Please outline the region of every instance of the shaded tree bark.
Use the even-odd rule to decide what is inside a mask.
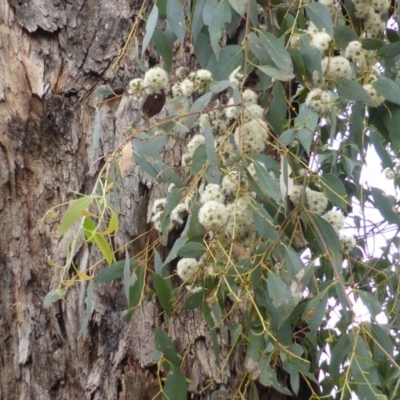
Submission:
[[[73,233],[58,241],[57,232],[60,217],[42,224],[41,219],[49,208],[74,198],[72,192],[90,193],[102,162],[100,157],[111,153],[134,118],[135,111],[128,95],[105,103],[100,109],[102,130],[101,145],[94,158],[99,160],[89,165],[92,143],[95,106],[99,100],[93,89],[102,84],[125,87],[138,73],[133,54],[129,50],[116,67],[111,67],[127,41],[133,23],[143,3],[138,0],[97,0],[20,2],[15,0],[0,0],[0,157],[0,224],[2,231],[0,246],[0,266],[2,273],[0,296],[0,399],[158,399],[159,386],[153,357],[155,349],[153,334],[155,326],[161,324],[160,308],[154,299],[143,301],[129,325],[121,319],[121,311],[126,308],[123,288],[118,284],[95,285],[94,309],[86,341],[81,335],[81,324],[87,284],[74,285],[67,293],[67,303],[58,302],[45,311],[42,304],[44,296],[56,287],[60,278],[58,270],[47,265],[49,257],[61,266],[65,260],[65,248]],[[198,311],[186,311],[170,320],[174,340],[180,354],[185,354],[186,375],[191,381],[189,388],[200,399],[209,398],[212,390],[223,387],[229,392],[238,388],[245,372],[243,354],[237,353],[223,372],[212,351],[209,332]],[[153,198],[160,197],[166,187],[156,185],[134,164],[125,173],[124,190],[119,199],[123,217],[120,222],[121,230],[115,240],[115,248],[119,248],[148,229],[148,208]],[[81,242],[76,248],[75,261],[77,267],[84,272],[91,264],[97,251]],[[164,155],[169,165],[179,166],[181,146],[170,144]],[[220,330],[221,357],[226,356],[230,347],[228,328]],[[259,398],[281,399],[287,397],[265,391]],[[178,62],[185,63],[190,54],[176,53]],[[129,249],[133,256],[142,244],[138,243]]]

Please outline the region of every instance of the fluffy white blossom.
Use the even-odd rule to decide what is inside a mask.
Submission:
[[[330,80],[334,80],[344,78],[350,78],[351,70],[351,66],[349,62],[345,57],[341,56],[337,56],[333,57],[325,57],[321,63],[322,71],[324,78]]]
[[[200,222],[208,232],[210,230],[217,231],[224,226],[227,222],[229,216],[227,208],[224,204],[216,201],[210,201],[204,204],[203,204],[199,211],[198,217]]]
[[[244,76],[242,72],[240,72],[241,68],[242,67],[237,67],[229,76],[229,80],[233,88],[239,88]]]
[[[382,20],[380,15],[374,12],[369,12],[365,18],[364,24],[364,28],[366,32],[367,32],[372,36],[378,36],[385,28],[385,22],[383,21]]]
[[[198,85],[203,86],[207,85],[212,82],[213,79],[210,71],[203,69],[201,69],[196,71],[196,81],[200,84]]]
[[[191,96],[194,93],[195,89],[195,84],[189,79],[187,78],[183,80],[180,85],[180,89],[181,93],[187,97]]]
[[[390,7],[390,0],[371,0],[371,4],[374,10],[380,14],[382,15],[388,11]]]
[[[181,86],[181,82],[176,82],[172,87],[172,94],[173,98],[175,98],[179,97],[182,93]]]
[[[171,221],[179,224],[183,224],[184,220],[183,218],[187,215],[188,211],[187,204],[185,203],[180,203],[182,204],[178,204],[172,211],[170,215],[170,217]]]
[[[373,107],[378,107],[382,104],[383,104],[385,100],[383,96],[379,94],[371,84],[365,84],[367,85],[363,85],[363,87],[369,95],[371,98],[373,102]]]
[[[328,50],[329,46],[332,41],[332,37],[327,33],[322,31],[315,34],[311,37],[310,45],[315,48],[319,50],[320,52],[324,52]]]
[[[242,100],[244,105],[256,104],[257,102],[258,97],[257,93],[250,89],[246,89],[242,94]]]
[[[269,136],[269,132],[267,124],[261,120],[257,120],[253,119],[243,124],[236,128],[234,136],[235,142],[239,149],[244,153],[250,156],[256,156],[260,154],[264,149],[265,143]]]
[[[366,54],[365,50],[362,47],[362,46],[361,42],[357,41],[351,41],[346,48],[345,53],[346,57],[354,61],[364,61]]]
[[[228,237],[233,238],[239,241],[246,240],[254,231],[254,220],[252,214],[252,208],[250,203],[247,199],[243,197],[238,197],[234,203],[227,205],[227,207],[229,218],[226,230]]]
[[[239,185],[239,175],[237,171],[231,171],[229,174],[224,176],[222,180],[221,187],[223,192],[229,195],[234,194],[238,191]]]
[[[154,227],[157,231],[162,232],[161,225],[161,215],[163,211],[159,211],[154,214],[151,219],[151,222],[153,222]],[[173,223],[171,221],[165,230],[170,231],[173,227]]]
[[[339,239],[341,244],[342,250],[344,254],[347,254],[353,250],[356,244],[356,240],[355,240],[354,236],[340,236]]]
[[[332,15],[336,13],[338,9],[338,4],[333,0],[319,0],[319,3],[323,4],[328,10]]]
[[[187,152],[182,154],[182,158],[181,160],[182,166],[190,166],[192,163],[193,154]]]
[[[292,48],[296,49],[300,49],[300,38],[302,38],[298,35],[292,34],[289,41],[289,46]]]
[[[325,195],[321,192],[315,191],[307,187],[306,190],[306,195],[310,211],[314,212],[317,214],[322,214],[326,209],[328,205],[328,200]]]
[[[236,119],[239,117],[240,113],[240,108],[237,106],[230,106],[232,107],[227,107],[225,110],[225,116],[229,119]],[[234,104],[235,104],[234,99],[230,97],[227,103],[228,106]]]
[[[201,145],[205,144],[205,139],[204,135],[200,134],[195,134],[191,139],[188,144],[188,154],[189,152],[192,156],[193,155],[196,149]]]
[[[305,104],[320,114],[324,114],[329,112],[333,105],[334,101],[333,97],[330,91],[325,91],[319,88],[313,88],[308,94],[305,101]]]
[[[224,197],[221,191],[221,187],[219,185],[215,184],[208,184],[201,193],[200,196],[200,201],[203,205],[204,204],[211,201],[215,201],[220,203],[224,203]]]
[[[331,210],[324,214],[323,217],[326,221],[330,223],[336,232],[343,228],[344,224],[345,218],[344,214],[340,211]]]
[[[395,174],[394,170],[389,167],[388,167],[383,170],[383,173],[386,179],[391,180],[393,180],[396,176],[396,172]]]
[[[188,281],[190,282],[192,280],[193,276],[203,264],[199,261],[194,258],[182,258],[177,264],[177,273],[180,278],[184,281]]]
[[[171,183],[168,187],[168,193],[171,193],[173,189],[174,190],[176,187],[176,185],[174,183]]]
[[[258,120],[262,119],[264,115],[264,109],[260,106],[256,104],[249,104],[244,108],[243,119],[244,122],[248,122],[255,119]]]
[[[294,185],[296,186],[293,186],[292,192],[289,196],[290,199],[296,206],[300,204],[301,202],[303,190],[303,187],[298,185]]]
[[[319,29],[310,21],[308,22],[308,26],[306,32],[310,37],[311,37],[318,33],[319,31]]]
[[[155,200],[153,204],[152,213],[155,214],[159,212],[160,212],[164,211],[166,203],[167,203],[167,199],[165,198],[162,198]]]
[[[162,90],[167,88],[169,82],[168,80],[168,76],[166,71],[159,67],[155,67],[148,70],[145,74],[143,82],[143,86],[147,94],[152,94],[160,92]]]
[[[143,83],[142,79],[138,78],[137,79],[133,79],[129,82],[127,92],[129,95],[133,95],[136,100],[140,98],[141,96],[141,91]]]

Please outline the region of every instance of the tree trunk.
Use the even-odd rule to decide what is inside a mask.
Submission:
[[[48,209],[76,197],[72,192],[90,193],[104,156],[111,154],[137,115],[128,96],[122,96],[100,105],[101,131],[100,148],[96,150],[91,163],[95,108],[101,99],[94,91],[97,86],[107,84],[114,88],[126,86],[138,73],[130,43],[124,56],[114,68],[114,63],[128,40],[129,33],[142,5],[140,0],[97,0],[20,2],[16,0],[0,0],[0,224],[2,231],[0,246],[0,265],[2,273],[0,296],[0,399],[94,399],[147,399],[160,398],[155,353],[154,328],[163,323],[159,316],[161,310],[154,298],[144,300],[128,324],[122,320],[121,313],[126,307],[123,287],[119,284],[95,284],[93,303],[94,311],[90,320],[86,341],[82,336],[81,323],[84,310],[87,284],[82,282],[70,288],[66,297],[67,303],[59,301],[47,309],[43,309],[43,297],[57,287],[60,277],[59,269],[49,266],[49,259],[62,266],[65,261],[65,248],[72,235],[57,240],[60,215],[52,220],[40,221]],[[222,371],[213,353],[209,331],[199,311],[185,311],[170,320],[170,330],[180,355],[186,354],[185,373],[190,380],[189,389],[199,399],[208,399],[213,390],[222,388],[232,393],[238,388],[245,372],[243,356],[239,351]],[[132,164],[125,172],[123,192],[120,196],[120,231],[115,240],[115,248],[119,248],[148,229],[148,211],[150,202],[165,192],[165,187],[154,184],[137,166]],[[92,265],[96,251],[82,242],[75,249],[75,266],[83,272]],[[164,155],[168,165],[178,165],[181,151],[180,146],[166,148]],[[219,331],[221,358],[229,352],[228,328]],[[281,399],[287,397],[267,392],[259,398]],[[132,256],[140,249],[140,243],[128,249]],[[184,63],[184,54],[177,54],[177,62]]]

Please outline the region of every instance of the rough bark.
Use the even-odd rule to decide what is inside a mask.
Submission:
[[[95,107],[100,98],[93,93],[97,85],[106,84],[123,87],[138,73],[132,53],[128,52],[115,69],[111,67],[126,42],[132,25],[142,4],[140,0],[120,0],[34,1],[0,0],[0,226],[2,230],[0,245],[0,266],[2,273],[0,296],[0,399],[120,399],[154,399],[159,390],[153,356],[155,348],[153,333],[155,326],[162,323],[159,307],[155,300],[145,300],[137,310],[131,323],[122,321],[121,312],[126,306],[122,287],[118,284],[95,285],[94,310],[86,340],[81,335],[81,320],[85,305],[86,284],[77,284],[67,292],[67,303],[58,302],[45,311],[42,304],[44,296],[58,285],[59,271],[47,265],[49,258],[62,265],[65,259],[65,245],[74,234],[57,241],[59,218],[42,224],[41,218],[51,207],[75,198],[72,192],[90,193],[97,173],[102,164],[101,160],[89,165],[92,142]],[[229,391],[237,388],[244,372],[242,354],[236,354],[229,366],[222,374],[212,351],[209,332],[197,311],[183,313],[169,321],[174,340],[181,354],[187,354],[186,374],[192,381],[190,388],[194,393],[214,380],[209,389],[195,398],[209,398],[210,389],[225,388]],[[149,203],[153,197],[159,197],[164,187],[152,187],[152,181],[133,164],[125,173],[124,190],[120,197],[121,231],[115,242],[116,249],[147,230]],[[129,97],[123,96],[104,105],[100,108],[102,129],[101,145],[94,158],[111,153],[136,115]],[[78,269],[86,271],[97,252],[82,242],[76,248],[75,261]],[[169,165],[178,165],[181,148],[176,146],[167,148],[164,155]],[[229,348],[228,330],[220,329],[221,357],[226,356]],[[128,249],[132,255],[140,249],[140,243]],[[175,55],[184,63],[185,53]]]

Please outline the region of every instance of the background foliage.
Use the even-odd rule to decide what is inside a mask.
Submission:
[[[162,0],[143,11],[132,29],[130,42],[143,73],[126,91],[134,101],[151,106],[157,99],[145,83],[148,72],[147,54],[156,54],[170,78],[161,90],[165,90],[169,115],[144,128],[138,111],[137,125],[130,128],[113,154],[108,158],[90,195],[82,195],[69,204],[59,227],[60,238],[75,228],[78,233],[67,243],[67,264],[58,267],[62,271],[59,289],[46,295],[45,306],[65,297],[69,286],[81,281],[90,281],[82,323],[84,338],[92,311],[93,285],[122,278],[128,305],[123,317],[129,320],[142,300],[155,295],[163,310],[155,335],[161,392],[166,399],[186,399],[188,382],[182,369],[187,354],[178,354],[168,332],[168,319],[184,310],[200,309],[210,330],[215,358],[223,370],[238,351],[245,355],[246,373],[235,390],[216,390],[212,398],[258,398],[259,387],[270,387],[287,396],[307,393],[307,397],[325,398],[400,399],[398,344],[399,305],[398,252],[399,213],[397,199],[361,181],[361,171],[372,148],[377,153],[389,185],[399,186],[399,146],[400,88],[397,76],[400,51],[396,5],[379,0],[331,2],[208,0],[188,1]],[[125,147],[132,146],[134,161],[159,184],[172,184],[165,198],[154,204],[149,247],[132,257],[123,249],[114,249],[112,243],[121,219],[115,199],[123,189],[123,175],[118,162]],[[99,247],[101,258],[85,273],[76,269],[73,262],[74,246],[82,239]],[[178,171],[164,162],[162,151],[169,140],[188,147]],[[198,67],[187,71],[174,63],[174,51],[182,46],[191,48]],[[227,356],[220,355],[219,332],[228,328],[231,349]],[[101,134],[100,112],[95,115],[93,155]],[[116,96],[111,87],[101,86],[97,90],[101,97]],[[368,219],[368,209],[377,208],[381,218]],[[358,303],[368,309],[368,317],[361,318]],[[210,71],[212,79],[200,79],[203,70]],[[166,246],[170,252],[163,260],[161,255]]]

